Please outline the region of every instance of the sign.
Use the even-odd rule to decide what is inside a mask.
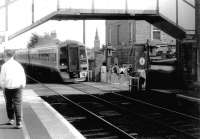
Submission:
[[[145,63],[145,58],[143,57],[142,56],[139,60],[139,64],[143,66]]]

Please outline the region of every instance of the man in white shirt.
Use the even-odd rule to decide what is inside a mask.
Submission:
[[[20,63],[15,60],[14,59],[14,54],[15,54],[14,50],[6,50],[5,53],[5,62],[2,66],[1,68],[0,79],[0,84],[3,90],[4,90],[4,94],[6,102],[6,105],[7,115],[9,119],[9,120],[8,124],[13,125],[14,123],[14,116],[15,114],[16,122],[16,128],[22,128],[22,89],[25,87],[26,83],[26,78],[24,70]]]

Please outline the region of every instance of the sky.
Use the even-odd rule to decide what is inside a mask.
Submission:
[[[62,41],[66,40],[67,39],[76,40],[82,42],[83,42],[83,20],[64,20],[60,21],[50,21],[40,26],[39,26],[31,32],[38,34],[39,35],[43,35],[46,33],[56,32],[57,36],[58,39]],[[104,44],[105,44],[105,20],[86,20],[85,23],[85,42],[87,47],[89,48],[93,48],[94,44],[94,40],[96,31],[97,28],[101,46]]]
[[[34,33],[40,35],[44,35],[45,33],[56,32],[57,34],[58,39],[63,40],[69,39],[76,40],[82,42],[83,42],[83,20],[63,20],[59,21],[51,20],[33,29],[27,33],[24,34],[29,34],[25,37],[20,37],[26,35],[21,35],[18,40],[19,41],[13,41],[15,46],[13,46],[13,47],[18,48],[23,47],[25,46],[23,42],[25,38],[28,42],[29,41],[28,37],[30,37],[30,34]],[[13,16],[9,16],[8,19],[9,29],[8,34],[11,34],[31,24],[31,18],[30,5],[32,0],[17,0],[16,2],[10,5],[9,15],[10,13]],[[91,48],[93,48],[94,44],[95,33],[97,29],[100,41],[100,46],[101,46],[106,43],[105,42],[105,20],[86,20],[85,23],[85,41],[86,47]],[[35,0],[35,6],[38,6],[35,10],[35,20],[37,20],[48,14],[52,12],[52,10],[55,11],[52,7],[56,8],[55,7],[55,4],[56,0],[52,3],[53,0],[49,1],[48,5],[50,5],[47,7],[46,1],[42,0]],[[0,20],[4,22],[0,22],[0,29],[5,28],[5,23],[4,25],[5,20],[5,19],[0,16]],[[0,0],[0,6],[4,4],[4,0]],[[84,5],[84,2],[80,1],[80,5]],[[11,47],[12,47],[13,43],[9,43]],[[45,8],[40,5],[44,4]],[[0,13],[0,14],[4,13],[3,10]],[[73,3],[73,1],[70,2]],[[71,0],[66,0],[69,1]]]
[[[57,36],[58,39],[62,41],[69,40],[75,40],[83,43],[83,20],[67,20],[59,21],[51,20],[47,22],[23,34],[10,41],[9,42],[7,46],[12,49],[13,48],[18,49],[22,48],[26,48],[27,44],[29,41],[32,34],[36,34],[40,36],[44,36],[45,34],[49,34],[52,32],[56,32]],[[87,48],[93,48],[94,46],[94,42],[96,30],[98,31],[98,33],[100,41],[100,45],[101,47],[104,43],[105,45],[105,20],[86,20],[85,23],[85,44]]]

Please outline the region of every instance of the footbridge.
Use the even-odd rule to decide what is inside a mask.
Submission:
[[[194,0],[83,0],[52,0],[48,1],[44,0],[5,0],[5,3],[2,4],[0,8],[0,29],[7,31],[8,41],[46,22],[50,20],[91,20],[97,19],[108,20],[117,20],[121,19],[128,20],[145,20],[177,39],[181,40],[187,37],[187,35],[194,35],[195,31],[195,4]]]

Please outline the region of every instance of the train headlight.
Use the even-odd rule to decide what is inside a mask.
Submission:
[[[81,72],[80,73],[80,78],[86,77],[87,76],[87,72],[83,71]]]

